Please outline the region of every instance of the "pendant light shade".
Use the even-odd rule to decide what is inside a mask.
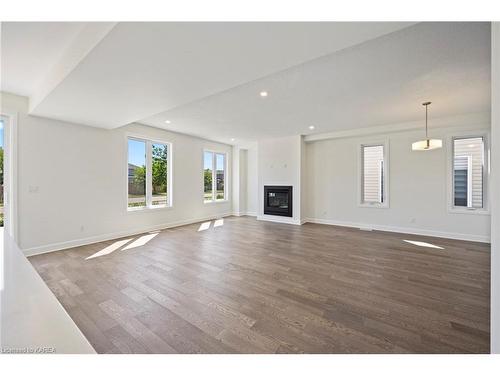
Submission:
[[[419,141],[412,143],[412,150],[415,151],[420,151],[431,150],[435,149],[442,148],[442,140],[438,139],[425,139],[427,140]]]
[[[426,110],[426,122],[425,120],[426,128],[426,139],[412,143],[412,150],[415,151],[424,151],[442,148],[442,140],[440,139],[430,139],[428,136],[428,106],[432,103],[430,102],[424,102],[423,105],[425,106]]]

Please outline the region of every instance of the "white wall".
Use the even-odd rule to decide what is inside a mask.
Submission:
[[[306,222],[307,204],[308,189],[307,182],[307,166],[306,149],[307,145],[305,141],[303,135],[300,138],[300,223],[302,224]]]
[[[18,169],[19,243],[21,248],[33,252],[67,247],[114,236],[228,214],[232,212],[231,202],[204,204],[202,197],[201,153],[204,147],[229,153],[229,175],[232,176],[232,150],[230,146],[136,124],[114,130],[105,130],[39,118],[27,115],[27,102],[25,98],[2,94],[2,107],[18,111]],[[244,150],[239,150],[240,186],[239,213],[244,214],[257,214],[263,219],[262,193],[264,184],[294,185],[294,217],[289,221],[297,224],[305,219],[320,222],[388,229],[399,229],[423,234],[448,236],[487,241],[490,235],[490,216],[449,213],[447,209],[448,166],[447,149],[421,153],[411,152],[411,142],[422,137],[420,131],[394,132],[387,136],[341,138],[304,143],[301,136],[264,140]],[[173,143],[173,208],[131,213],[126,211],[126,132],[164,140]],[[390,142],[389,209],[381,209],[357,207],[358,147],[359,143],[387,137]],[[435,136],[444,138],[447,144],[453,128],[439,128],[433,130]],[[470,124],[469,128],[488,129],[489,124]],[[229,198],[232,194],[230,177],[228,182]]]
[[[459,238],[482,241],[490,241],[490,216],[486,215],[450,213],[448,209],[448,193],[451,177],[448,169],[451,163],[450,151],[451,136],[468,133],[465,129],[453,128],[432,129],[432,136],[442,138],[446,144],[443,149],[424,152],[411,152],[411,143],[423,137],[422,131],[397,132],[371,136],[332,139],[307,143],[306,151],[307,197],[307,220],[316,222],[391,230],[414,233]],[[358,183],[360,143],[389,140],[389,208],[360,207]],[[489,130],[489,123],[470,124],[467,129],[475,128],[471,134]]]
[[[228,153],[229,177],[231,174],[231,146],[137,124],[113,130],[106,130],[35,117],[27,115],[28,99],[2,93],[2,108],[18,111],[18,205],[19,245],[25,252],[30,253],[68,247],[115,236],[220,216],[231,213],[231,199],[223,203],[203,204],[202,153],[204,148]],[[173,208],[127,212],[127,192],[126,188],[127,172],[127,155],[126,136],[127,132],[173,143]],[[231,176],[228,184],[229,192],[231,198]]]
[[[240,195],[241,197],[240,190],[241,190],[240,183],[240,150],[238,146],[233,146],[232,151],[232,212],[239,215],[240,211]]]
[[[248,188],[248,154],[247,150],[243,149],[240,152],[240,161],[239,165],[240,173],[240,208],[239,212],[243,214],[247,214]]]
[[[492,25],[492,123],[492,145],[491,160],[492,182],[492,191],[496,193],[492,195],[492,204],[491,208],[492,212],[491,231],[492,236],[491,259],[491,353],[500,353],[500,198],[499,194],[500,190],[500,22],[493,22]]]
[[[258,141],[258,186],[257,190],[258,204],[258,218],[264,220],[269,220],[299,224],[301,219],[301,186],[302,136],[292,136]],[[293,186],[293,218],[268,215],[264,215],[263,210],[263,190],[265,185],[280,185]]]
[[[248,182],[247,173],[247,167],[248,163],[247,158],[247,150],[243,149],[238,146],[233,146],[232,153],[233,164],[232,171],[232,210],[233,214],[238,216],[247,214],[247,186]]]
[[[257,216],[258,198],[258,153],[257,144],[255,143],[247,148],[247,201],[246,203],[247,215]]]

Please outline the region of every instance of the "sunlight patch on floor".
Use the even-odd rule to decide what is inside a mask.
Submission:
[[[121,240],[117,241],[101,250],[86,258],[86,260],[87,260],[91,259],[110,254],[115,251],[129,242],[133,240],[133,238],[128,238],[130,239]]]
[[[136,248],[142,246],[146,244],[159,234],[159,232],[155,232],[157,233],[153,233],[145,235],[144,235],[138,238],[133,242],[129,244],[120,251],[122,251],[131,249]]]
[[[224,224],[224,219],[217,219],[219,220],[215,220],[214,224],[214,228],[216,227],[223,226]]]
[[[212,221],[210,221],[202,223],[198,229],[198,232],[206,230],[210,228],[211,222]]]
[[[443,249],[445,248],[429,243],[420,241],[404,240],[403,240],[404,242],[418,246],[423,247],[438,249]]]

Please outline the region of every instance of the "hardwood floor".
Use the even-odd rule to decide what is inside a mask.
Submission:
[[[367,232],[353,229],[313,224],[298,226],[257,221],[251,217],[228,217],[199,232],[200,224],[191,225],[30,257],[31,262],[94,347],[98,353],[467,353],[489,353],[490,247],[486,244],[380,232]],[[418,246],[403,240],[424,241],[443,249]]]

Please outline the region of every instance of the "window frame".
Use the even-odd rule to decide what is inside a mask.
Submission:
[[[377,140],[372,140],[359,143],[357,150],[358,158],[358,170],[357,177],[358,181],[357,186],[357,198],[356,198],[358,207],[365,208],[381,208],[385,209],[390,207],[390,203],[389,174],[390,176],[389,144],[390,144],[388,139],[381,139]],[[364,202],[364,147],[371,147],[373,146],[382,146],[383,148],[383,191],[383,202]]]
[[[489,141],[490,135],[489,131],[485,130],[479,130],[475,131],[468,131],[456,132],[447,139],[447,185],[447,203],[448,213],[456,214],[490,215],[489,200],[490,163],[490,145]],[[467,139],[470,138],[483,138],[483,156],[484,160],[482,177],[483,195],[483,207],[481,208],[455,206],[454,201],[454,168],[455,140]]]
[[[202,199],[204,204],[223,203],[228,202],[229,190],[228,192],[229,187],[228,180],[229,176],[228,167],[228,153],[211,149],[203,149],[202,154],[202,192]],[[216,194],[216,155],[218,154],[224,156],[224,199],[215,200]],[[212,155],[212,200],[205,200],[204,181],[204,171],[205,167],[204,163],[205,153],[210,152]]]
[[[125,198],[127,212],[140,212],[152,210],[156,210],[169,209],[173,208],[173,188],[172,184],[173,166],[172,152],[173,147],[172,142],[165,140],[132,133],[127,133],[125,137],[126,157],[126,172],[125,176],[126,180],[125,189]],[[145,188],[146,205],[142,207],[128,207],[128,170],[129,152],[128,141],[133,140],[145,142],[146,152],[146,190]],[[167,201],[165,205],[152,205],[152,144],[161,144],[166,145],[168,150],[167,157]]]

